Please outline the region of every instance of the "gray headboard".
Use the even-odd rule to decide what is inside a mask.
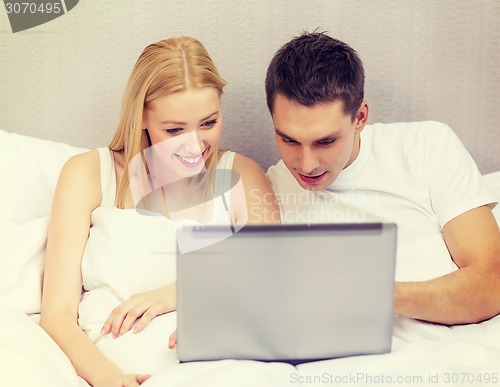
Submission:
[[[366,69],[366,97],[371,105],[370,122],[433,120],[445,122],[455,130],[475,159],[483,173],[500,169],[500,99],[498,94],[500,81],[500,26],[500,5],[499,1],[411,0],[404,1],[382,0],[319,0],[303,2],[286,0],[266,0],[255,2],[244,0],[144,0],[133,2],[118,0],[82,0],[68,13],[43,25],[12,34],[5,8],[0,4],[0,129],[64,142],[90,148],[107,144],[114,132],[124,87],[136,58],[147,44],[170,36],[191,35],[203,42],[228,83],[223,99],[224,128],[223,145],[255,158],[265,169],[278,159],[274,144],[272,123],[266,108],[263,82],[267,65],[275,51],[284,43],[304,30],[323,30],[353,46],[361,55]]]

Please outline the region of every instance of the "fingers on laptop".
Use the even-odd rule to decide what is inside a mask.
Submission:
[[[177,341],[177,332],[176,330],[170,335],[169,340],[168,347],[171,349],[175,348]]]

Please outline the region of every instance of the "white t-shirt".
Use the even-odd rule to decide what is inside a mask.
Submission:
[[[442,227],[453,218],[471,209],[488,204],[493,207],[496,201],[485,185],[482,177],[473,160],[460,141],[447,125],[436,122],[403,123],[367,125],[361,133],[360,153],[354,162],[343,170],[327,190],[315,192],[302,189],[282,161],[269,169],[267,174],[280,205],[283,223],[360,222],[380,221],[395,222],[398,227],[398,246],[396,276],[397,281],[425,280],[446,274],[456,269],[443,240]]]

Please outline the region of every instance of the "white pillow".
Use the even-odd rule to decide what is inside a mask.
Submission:
[[[42,279],[48,220],[54,191],[61,168],[68,158],[86,150],[65,144],[7,132],[0,130],[0,272],[3,273],[0,283],[0,306],[9,306],[28,314],[40,312]]]
[[[74,387],[89,386],[86,382],[78,376],[68,358],[46,332],[26,315],[16,310],[0,306],[0,343],[0,361],[2,372],[2,386],[40,386],[63,387]]]
[[[0,218],[17,224],[21,224],[27,221],[49,215],[54,191],[60,171],[65,161],[74,155],[85,151],[87,149],[71,146],[66,144],[7,132],[0,130],[0,178],[2,182],[0,186]]]
[[[5,306],[14,308],[27,314],[40,313],[41,305],[41,294],[48,221],[48,216],[26,222],[20,225],[0,219],[0,228],[2,232],[0,236],[0,272],[2,276],[0,283],[0,307]]]

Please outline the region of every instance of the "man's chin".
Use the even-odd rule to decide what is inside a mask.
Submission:
[[[331,183],[326,177],[321,181],[317,183],[313,184],[303,181],[300,176],[296,175],[294,175],[295,178],[299,185],[304,189],[310,191],[318,191],[325,190]]]
[[[320,185],[314,185],[314,186],[302,184],[299,183],[303,189],[310,191],[321,191],[325,189],[327,187],[322,184]]]

